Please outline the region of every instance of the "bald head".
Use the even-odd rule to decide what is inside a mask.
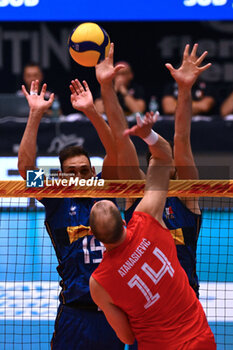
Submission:
[[[103,200],[96,203],[92,208],[90,215],[90,224],[91,230],[97,239],[102,242],[106,244],[113,244],[120,240],[122,236],[123,230],[123,221],[120,212],[114,203],[108,200]]]

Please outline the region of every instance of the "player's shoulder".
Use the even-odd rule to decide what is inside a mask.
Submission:
[[[137,227],[137,226],[141,228],[141,227],[144,228],[147,226],[154,225],[160,227],[164,229],[164,227],[160,224],[158,220],[148,213],[140,211],[134,211],[132,217],[127,226],[128,229],[131,229]]]

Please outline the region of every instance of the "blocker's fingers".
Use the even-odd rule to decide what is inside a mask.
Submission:
[[[188,44],[186,44],[183,54],[183,60],[184,60],[188,57],[189,53],[189,51],[190,45]]]
[[[174,68],[172,65],[173,64],[167,63],[165,65],[168,70],[169,70],[171,74],[173,73],[175,69]]]
[[[37,95],[38,94],[39,86],[39,80],[36,80],[35,82],[34,91]]]
[[[82,85],[78,79],[75,79],[75,83],[76,83],[80,91],[83,92],[84,90],[83,86]]]
[[[155,123],[157,120],[160,114],[159,111],[158,112],[157,110],[153,116],[153,122]]]
[[[74,89],[77,94],[80,94],[81,92],[76,81],[74,80],[72,80],[71,83]]]
[[[124,136],[135,135],[135,133],[137,129],[137,125],[134,125],[132,128],[124,130],[123,135]]]
[[[31,92],[35,92],[35,81],[34,80],[31,82],[30,93],[31,95]]]
[[[203,52],[203,53],[196,61],[196,65],[200,65],[206,56],[207,56],[208,52],[209,51],[207,51]]]
[[[109,53],[108,54],[108,58],[112,60],[113,60],[114,50],[114,44],[113,41],[110,45]]]
[[[72,94],[75,94],[76,92],[72,84],[71,83],[69,87]]]
[[[25,85],[22,85],[22,90],[25,97],[29,96],[29,94],[26,89]]]
[[[124,64],[117,64],[114,68],[115,73],[116,73],[120,70],[126,67],[125,66]]]
[[[197,55],[198,44],[196,43],[195,43],[192,49],[190,56],[195,58]]]
[[[51,93],[51,94],[48,101],[48,102],[51,106],[54,100],[54,96],[55,97],[54,93]]]
[[[84,80],[83,79],[83,84],[86,91],[89,91],[89,87],[86,81]]]
[[[212,64],[210,63],[206,64],[205,66],[199,67],[199,70],[202,72],[208,69]]]
[[[143,121],[140,114],[138,113],[136,113],[136,121],[138,126],[141,127],[143,126]]]
[[[44,98],[45,92],[46,94],[47,85],[45,82],[42,87],[40,95]]]

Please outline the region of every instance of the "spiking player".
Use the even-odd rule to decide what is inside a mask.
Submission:
[[[136,337],[139,350],[180,350],[185,349],[208,350],[215,350],[216,346],[214,338],[201,305],[189,283],[187,277],[178,260],[174,241],[162,218],[167,192],[172,162],[171,149],[168,143],[151,129],[154,122],[147,116],[142,127],[134,127],[134,132],[149,144],[152,155],[148,169],[144,196],[136,208],[126,229],[119,211],[110,201],[100,201],[93,206],[90,216],[90,222],[91,230],[95,237],[105,245],[106,249],[102,262],[94,272],[90,280],[90,290],[94,301],[104,312],[108,321],[122,341],[129,344],[133,344]]]

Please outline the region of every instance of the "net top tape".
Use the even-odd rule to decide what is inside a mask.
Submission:
[[[0,181],[0,197],[4,198],[11,197],[43,198],[84,197],[99,198],[103,197],[108,198],[140,198],[143,196],[145,184],[145,180],[105,180],[104,185],[90,186],[71,185],[71,186],[56,185],[51,183],[42,187],[26,187],[26,181]],[[233,197],[233,180],[170,180],[169,187],[168,196],[185,197]]]

